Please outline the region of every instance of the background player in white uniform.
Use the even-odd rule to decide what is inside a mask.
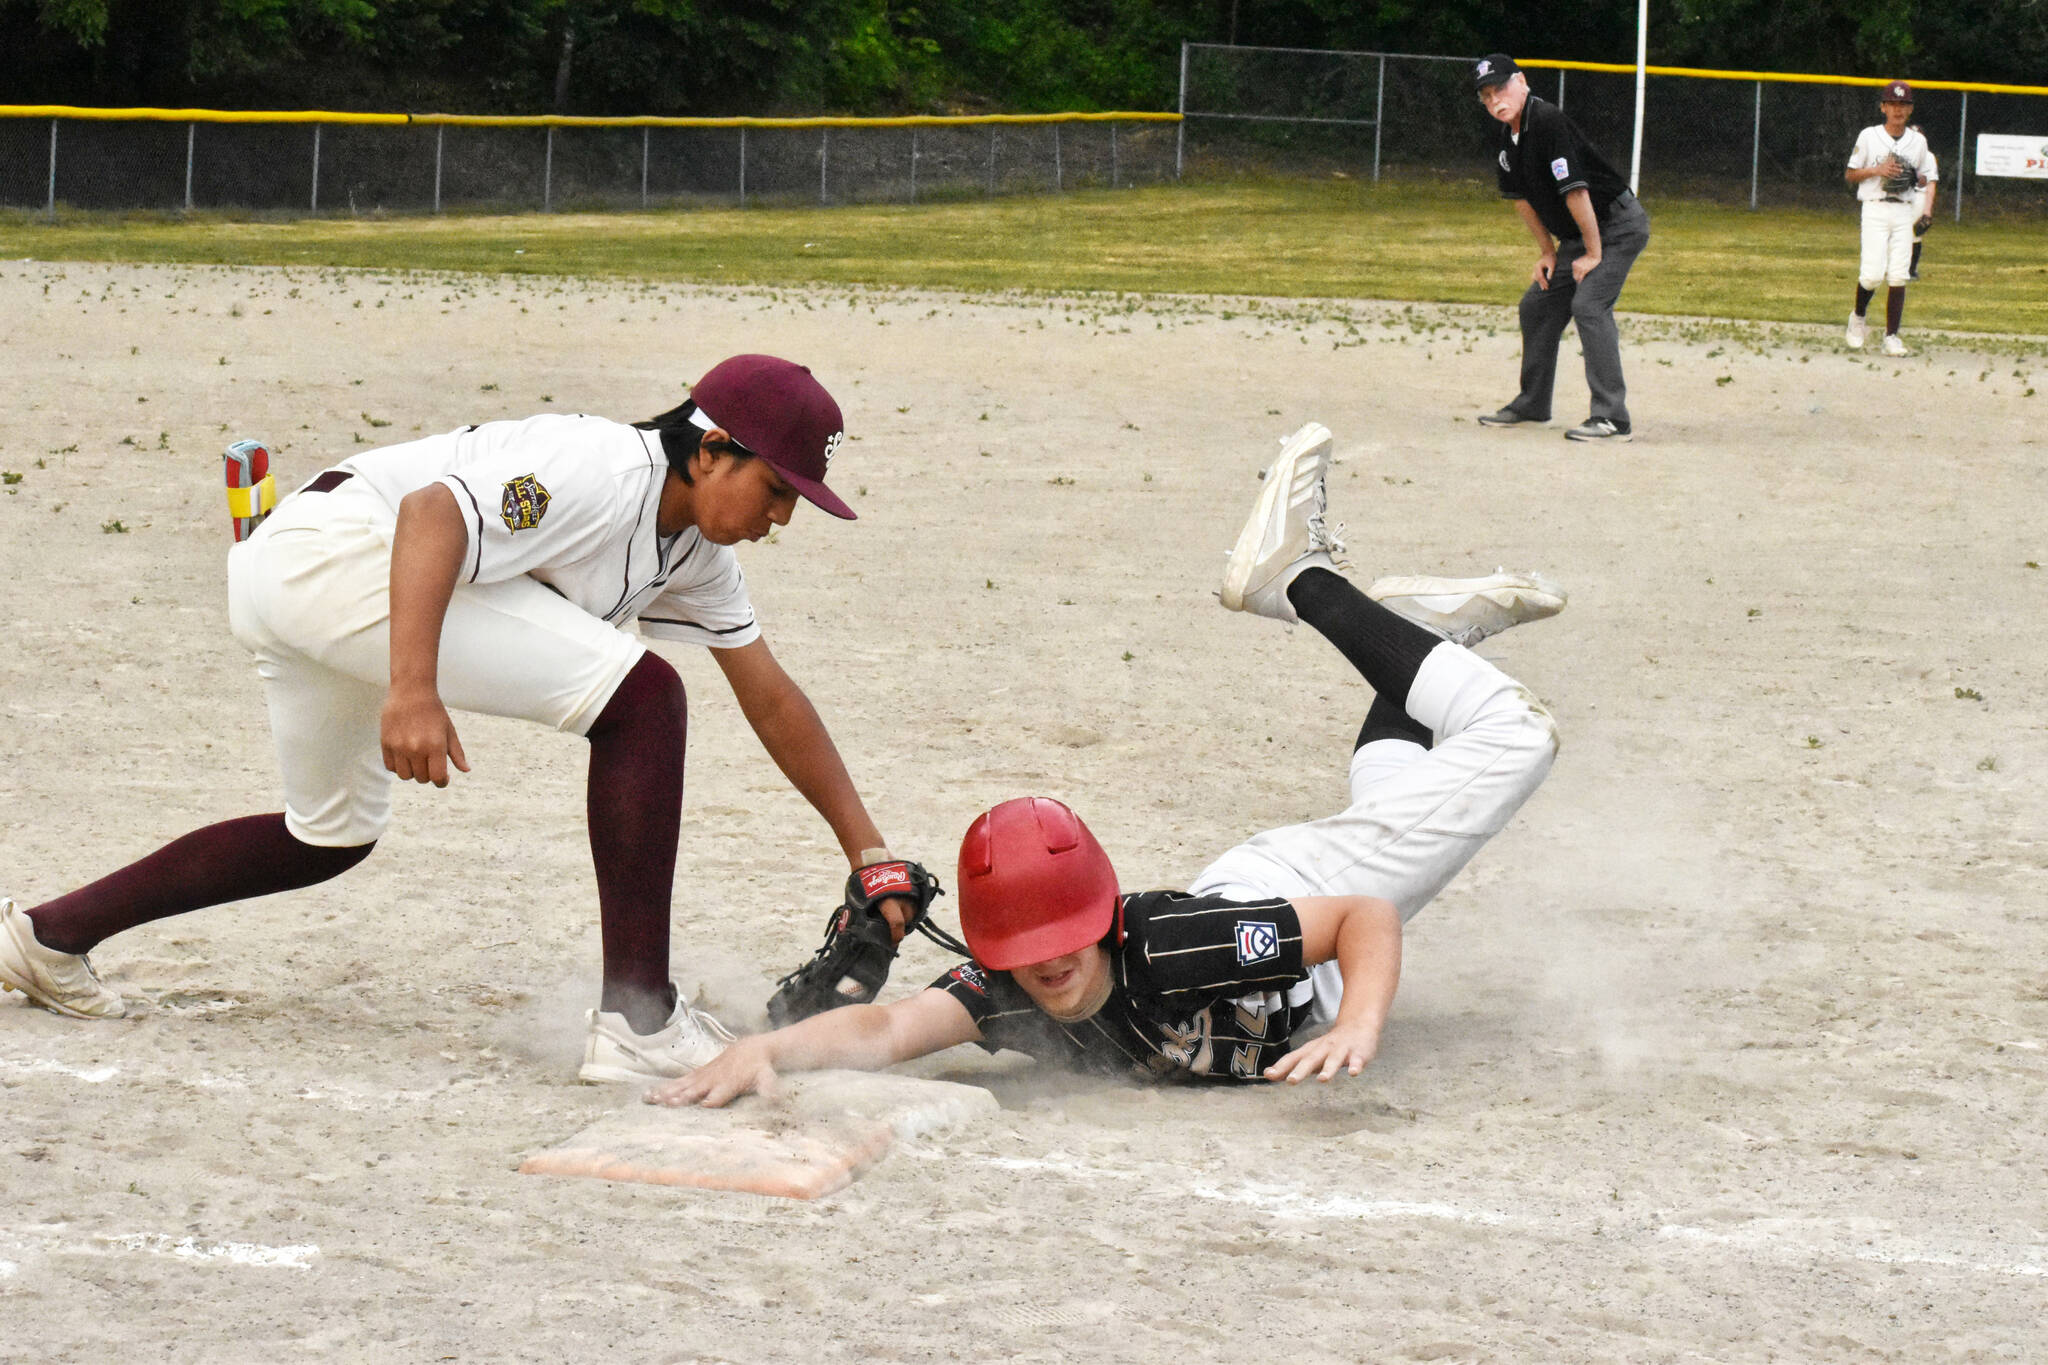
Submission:
[[[1919,282],[1919,269],[1923,251],[1924,237],[1931,227],[1937,203],[1938,159],[1930,149],[1926,155],[1923,169],[1926,179],[1917,192],[1915,203],[1916,218],[1913,229],[1913,243],[1909,265],[1908,281]],[[1913,131],[1925,133],[1918,125],[1911,125]]]
[[[1879,99],[1885,122],[1861,130],[1848,161],[1844,179],[1855,186],[1861,206],[1861,245],[1855,305],[1845,335],[1848,347],[1860,350],[1867,338],[1866,311],[1879,283],[1889,284],[1883,352],[1894,357],[1909,354],[1899,334],[1910,273],[1914,227],[1919,217],[1918,190],[1931,179],[1933,164],[1924,135],[1908,126],[1914,95],[1908,82],[1893,79],[1880,88]]]
[[[710,646],[753,729],[784,773],[822,815],[855,867],[888,856],[818,713],[768,650],[731,547],[788,523],[800,497],[843,519],[855,515],[822,481],[843,434],[840,408],[806,368],[770,356],[736,356],[711,369],[681,407],[637,427],[590,416],[553,415],[485,424],[356,456],[310,480],[229,554],[230,623],[263,677],[286,809],[210,825],[89,886],[26,910],[0,901],[0,982],[75,1018],[120,1016],[122,999],[98,980],[84,954],[114,934],[164,916],[323,882],[366,858],[390,819],[390,777],[442,786],[468,766],[449,708],[522,718],[589,739],[588,818],[602,923],[604,971],[600,1008],[590,1013],[584,1080],[672,1076],[714,1053],[730,1035],[679,1000],[669,978],[669,915],[682,798],[686,701],[677,672],[622,628],[637,619],[644,635]]]
[[[878,1067],[969,1041],[1087,1067],[1169,1080],[1272,1081],[1355,1074],[1374,1057],[1399,978],[1402,926],[1496,833],[1545,778],[1557,749],[1554,721],[1524,688],[1459,643],[1559,611],[1564,595],[1538,578],[1503,574],[1484,579],[1385,579],[1363,594],[1337,572],[1323,519],[1329,432],[1313,423],[1288,438],[1232,555],[1222,594],[1224,606],[1314,627],[1358,667],[1377,694],[1350,759],[1351,805],[1329,818],[1265,832],[1222,855],[1182,891],[1119,895],[1112,865],[1085,825],[1063,804],[1043,797],[1006,801],[975,819],[962,845],[957,885],[963,934],[974,957],[914,997],[885,1006],[855,1005],[732,1044],[718,1059],[649,1093],[655,1103],[716,1105],[773,1085],[778,1069]]]

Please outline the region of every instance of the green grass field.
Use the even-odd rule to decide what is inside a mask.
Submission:
[[[61,214],[55,223],[25,212],[0,216],[0,257],[58,260],[341,266],[632,278],[760,285],[856,284],[980,291],[995,289],[1246,295],[1506,304],[1518,295],[1534,262],[1533,248],[1512,211],[1485,185],[1256,180],[921,205],[693,210],[684,212],[277,220],[207,216]],[[1837,208],[1758,210],[1696,202],[1650,201],[1654,237],[1622,296],[1625,311],[1747,320],[1834,323],[1849,311],[1857,249],[1857,210],[1846,194]],[[1912,289],[1907,327],[2048,336],[2048,263],[2039,222],[2015,219],[1953,223],[1944,218],[1930,235],[1923,282]]]

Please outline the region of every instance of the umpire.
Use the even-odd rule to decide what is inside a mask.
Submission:
[[[1519,302],[1523,352],[1520,394],[1503,409],[1477,419],[1490,427],[1549,422],[1559,344],[1567,322],[1577,324],[1591,397],[1591,417],[1564,433],[1571,440],[1625,442],[1633,440],[1613,310],[1632,265],[1649,240],[1649,218],[1624,179],[1604,160],[1562,110],[1530,93],[1526,77],[1510,55],[1494,53],[1476,63],[1475,79],[1479,100],[1497,123],[1497,177],[1501,196],[1510,200],[1540,249],[1532,283]]]

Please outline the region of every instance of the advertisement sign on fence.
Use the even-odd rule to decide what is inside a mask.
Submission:
[[[2048,136],[2026,135],[1978,134],[1977,142],[1976,173],[1980,176],[1994,176],[2048,179]]]

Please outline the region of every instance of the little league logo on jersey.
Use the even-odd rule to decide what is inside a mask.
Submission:
[[[859,869],[858,874],[865,895],[872,899],[894,894],[911,895],[914,890],[907,866],[900,862],[873,865]]]
[[[501,504],[501,517],[509,532],[533,529],[540,524],[551,502],[551,495],[533,474],[526,474],[504,483]]]
[[[1276,924],[1269,922],[1239,921],[1236,926],[1236,949],[1238,962],[1242,965],[1250,965],[1276,959],[1280,951]]]
[[[1507,151],[1503,150],[1499,152],[1498,159],[1501,170],[1509,173],[1512,169]]]
[[[1550,167],[1555,179],[1561,182],[1569,178],[1569,169],[1567,159],[1561,157],[1552,161]]]

